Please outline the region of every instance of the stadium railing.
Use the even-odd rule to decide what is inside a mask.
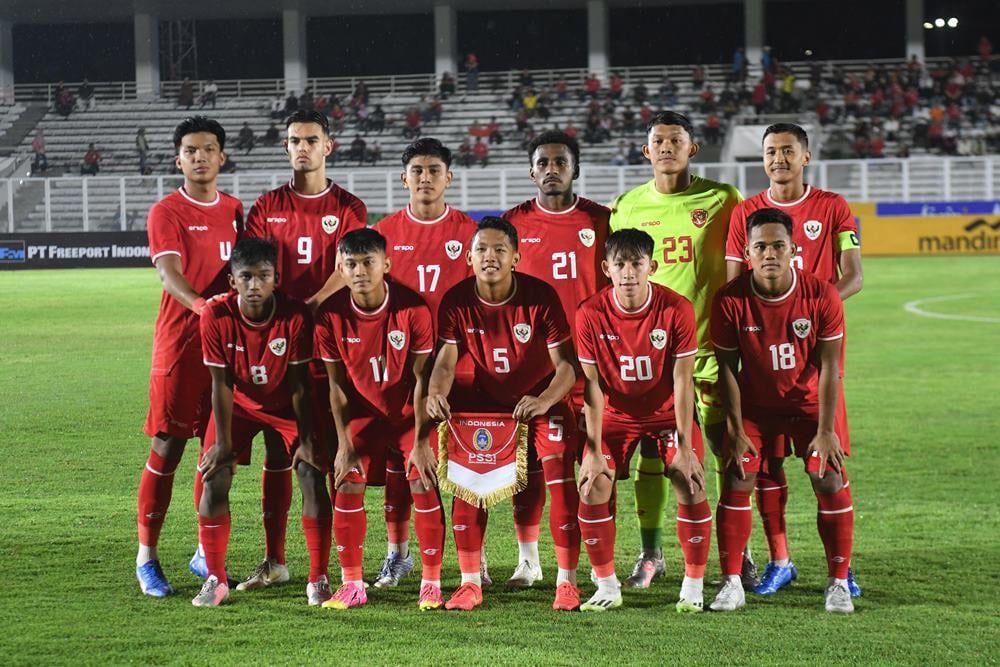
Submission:
[[[149,207],[181,184],[180,176],[74,177],[0,179],[0,226],[10,232],[53,231],[144,230]],[[1000,197],[1000,156],[981,157],[929,159],[842,160],[815,162],[809,168],[807,179],[819,187],[838,192],[851,201],[984,201]],[[482,211],[504,210],[535,195],[535,186],[526,176],[522,167],[456,169],[448,200],[463,210]],[[372,213],[388,213],[403,207],[408,199],[398,186],[398,169],[369,169],[347,170],[335,166],[330,172],[334,180],[363,199]],[[649,180],[649,166],[584,166],[575,189],[579,194],[609,204],[615,196]],[[746,196],[766,188],[767,178],[758,162],[692,164],[694,174],[737,185]],[[285,182],[288,171],[249,171],[220,176],[220,188],[240,198],[248,209],[257,196]]]

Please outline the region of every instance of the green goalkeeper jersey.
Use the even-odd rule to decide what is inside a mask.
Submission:
[[[726,281],[725,249],[731,214],[743,197],[734,186],[692,176],[689,188],[677,194],[663,194],[657,191],[652,180],[618,197],[611,206],[610,226],[613,232],[625,228],[635,228],[649,233],[654,240],[654,258],[660,265],[650,279],[683,295],[691,301],[696,314],[699,355],[714,353],[709,338],[709,317],[713,295]]]

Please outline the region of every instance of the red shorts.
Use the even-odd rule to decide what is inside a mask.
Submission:
[[[186,440],[195,437],[202,437],[211,411],[211,374],[203,362],[200,347],[187,351],[166,373],[156,372],[150,374],[149,407],[144,428],[146,435],[154,437],[161,433]]]
[[[400,422],[390,422],[383,417],[364,414],[352,418],[349,423],[349,427],[353,444],[362,461],[362,469],[353,471],[346,477],[346,482],[373,485],[384,485],[386,465],[405,467],[415,443],[415,423],[412,415]],[[437,456],[437,436],[432,433],[429,440],[432,451]],[[407,471],[407,479],[411,481],[419,479],[419,473],[413,469]]]
[[[266,428],[275,432],[280,436],[289,456],[293,456],[298,446],[298,428],[294,413],[290,407],[277,412],[250,411],[234,403],[232,416],[231,435],[233,454],[241,465],[249,464],[251,447],[254,438]],[[202,451],[206,451],[216,444],[216,429],[214,413],[209,419]],[[324,441],[314,435],[314,447],[319,458],[326,456]]]
[[[529,425],[529,454],[533,450],[538,461],[551,456],[567,456],[571,460],[576,460],[580,440],[577,421],[572,409],[568,403],[562,402],[552,407],[547,415],[535,418]]]
[[[806,458],[807,450],[818,429],[818,417],[810,415],[781,415],[758,413],[743,411],[743,427],[748,437],[758,450],[758,454],[754,456],[748,452],[743,457],[744,472],[759,472],[763,461],[769,458],[784,458],[787,454],[789,441],[793,445],[796,456],[805,459],[806,472],[818,472],[819,462],[815,455]],[[842,448],[847,456],[851,453],[849,438],[838,418],[834,425],[834,429],[840,439]],[[728,454],[730,443],[727,435],[723,442],[724,457]]]
[[[615,470],[617,479],[627,479],[629,475],[631,458],[641,438],[648,437],[657,441],[660,454],[665,466],[670,466],[677,451],[675,442],[676,426],[674,419],[655,419],[642,421],[628,420],[605,412],[602,421],[602,452],[610,467]],[[692,448],[701,463],[704,463],[704,448],[700,430],[696,424],[692,422]]]

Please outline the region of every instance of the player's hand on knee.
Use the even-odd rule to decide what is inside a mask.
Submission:
[[[819,461],[818,477],[822,479],[826,472],[827,467],[832,468],[835,472],[840,473],[844,460],[844,455],[839,438],[835,432],[818,432],[809,445],[807,453],[810,456],[814,455],[818,457]]]
[[[758,456],[758,451],[754,444],[748,437],[744,431],[741,430],[729,436],[731,445],[725,462],[727,466],[735,465],[740,479],[745,481],[746,475],[743,464],[747,453],[754,457]]]
[[[704,490],[705,486],[704,471],[704,467],[699,461],[693,450],[689,447],[678,447],[677,452],[673,460],[668,469],[669,474],[677,474],[682,476],[689,491],[692,496],[696,494],[698,490]]]
[[[439,421],[445,421],[451,418],[450,407],[446,396],[436,394],[427,396],[426,407],[428,415],[433,419]]]
[[[614,474],[608,465],[603,453],[594,453],[588,451],[584,456],[580,466],[578,477],[578,486],[581,496],[589,497],[592,492],[594,485],[602,476],[607,478],[609,482],[614,482]]]
[[[434,488],[437,484],[437,460],[428,442],[422,444],[417,444],[413,449],[410,455],[408,463],[407,470],[416,469],[419,475],[419,480],[425,489]]]
[[[327,468],[327,464],[322,457],[317,457],[315,446],[312,437],[301,438],[292,460],[292,465],[293,469],[297,469],[300,462],[307,464],[322,473],[326,472]]]
[[[351,443],[341,442],[334,463],[334,483],[336,487],[340,487],[345,481],[348,475],[354,472],[358,472],[364,478],[364,471],[362,468],[360,456]]]
[[[552,406],[542,401],[539,397],[531,396],[523,396],[515,406],[512,416],[516,421],[524,423],[530,422],[534,417],[544,416]]]
[[[217,444],[206,451],[202,457],[198,465],[198,470],[201,472],[203,480],[209,480],[220,471],[224,469],[229,468],[231,472],[235,472],[236,460],[232,452],[223,449]]]

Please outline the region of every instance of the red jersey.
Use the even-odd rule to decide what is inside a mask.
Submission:
[[[387,255],[392,261],[391,275],[396,282],[404,285],[417,292],[425,299],[436,322],[440,303],[446,291],[462,280],[472,275],[472,269],[465,258],[470,242],[476,231],[476,223],[464,213],[447,205],[443,214],[435,220],[419,220],[408,207],[381,220],[373,227],[387,239]]]
[[[147,229],[151,259],[154,265],[159,258],[168,255],[179,255],[183,275],[194,291],[205,298],[228,291],[228,263],[232,248],[243,229],[243,206],[239,200],[220,191],[213,202],[201,202],[190,197],[182,187],[153,206],[148,215]],[[152,368],[153,374],[168,373],[186,348],[200,349],[199,316],[163,291],[154,333]]]
[[[604,246],[609,233],[610,209],[583,197],[576,197],[573,205],[565,211],[555,212],[543,208],[536,199],[528,200],[502,215],[517,228],[521,258],[516,268],[518,272],[536,277],[552,285],[558,294],[565,313],[570,323],[574,323],[577,306],[609,283],[601,270],[601,263],[604,258]]]
[[[580,363],[597,366],[607,398],[606,410],[620,414],[627,418],[673,418],[674,410],[673,360],[695,355],[698,349],[694,309],[686,299],[670,289],[650,282],[648,299],[635,311],[626,310],[619,302],[613,287],[608,287],[581,304],[576,314],[575,338]]]
[[[367,208],[360,199],[330,181],[326,189],[315,195],[298,194],[289,183],[260,196],[252,207],[247,219],[247,234],[252,237],[272,238],[278,243],[278,269],[283,292],[305,302],[324,285],[337,266],[337,247],[344,233],[367,226]]]
[[[755,211],[764,208],[776,208],[785,212],[793,219],[792,241],[798,246],[796,256],[793,260],[793,268],[807,271],[827,282],[836,283],[839,278],[840,257],[842,250],[859,247],[856,221],[845,200],[840,195],[807,185],[804,195],[794,202],[782,203],[772,200],[768,189],[738,204],[732,214],[726,248],[726,261],[744,262],[749,269],[743,252],[746,245],[746,222],[749,215]]]
[[[525,395],[536,396],[545,390],[555,373],[548,350],[570,339],[570,330],[555,290],[545,282],[530,276],[514,273],[514,293],[502,303],[488,303],[476,294],[474,277],[461,282],[446,293],[441,303],[440,320],[440,337],[445,343],[457,344],[459,355],[467,354],[472,358],[475,368],[475,385],[500,406],[512,408]]]
[[[724,350],[739,350],[742,364],[738,377],[743,407],[787,413],[815,413],[818,409],[818,385],[820,361],[816,351],[819,342],[841,339],[844,335],[843,304],[834,286],[809,274],[792,269],[792,286],[785,294],[773,298],[761,296],[753,287],[751,272],[746,272],[719,290],[714,300],[711,321],[711,339],[715,347]]]
[[[370,312],[361,309],[354,303],[349,288],[342,288],[324,302],[317,313],[316,326],[316,339],[319,356],[326,362],[342,362],[351,384],[348,396],[352,408],[361,405],[371,414],[395,421],[412,414],[412,396],[415,380],[409,358],[410,354],[430,354],[434,349],[433,322],[427,303],[416,293],[405,286],[387,280],[385,301],[376,309]]]
[[[291,404],[291,396],[286,384],[286,374],[289,366],[309,363],[312,357],[312,321],[309,311],[302,302],[275,292],[272,312],[265,322],[253,322],[246,319],[239,308],[239,295],[234,292],[208,304],[201,318],[201,330],[205,365],[230,369],[234,380],[234,403],[249,411],[277,412]]]

